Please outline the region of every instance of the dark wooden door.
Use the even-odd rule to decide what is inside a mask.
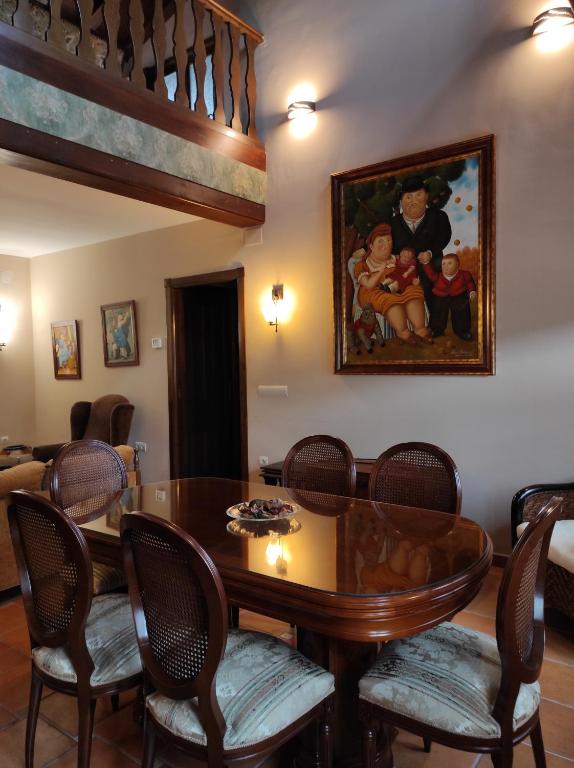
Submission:
[[[244,337],[243,332],[243,268],[222,272],[166,281],[167,298],[170,408],[170,462],[172,478],[207,476],[240,479],[247,478],[247,456]]]

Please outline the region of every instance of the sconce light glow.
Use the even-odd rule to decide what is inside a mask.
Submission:
[[[12,339],[16,325],[16,309],[14,303],[1,299],[0,300],[0,349],[8,344]]]
[[[561,7],[551,8],[538,15],[534,20],[532,29],[532,33],[536,40],[536,45],[539,50],[545,52],[551,52],[560,50],[570,43],[574,38],[574,9],[569,5],[568,7]]]
[[[311,133],[317,125],[316,104],[317,97],[315,87],[309,83],[300,83],[290,93],[288,99],[288,107],[287,116],[289,120],[289,129],[290,133],[293,137],[298,139],[303,138]]]
[[[277,331],[279,326],[289,322],[296,304],[295,297],[291,290],[281,285],[277,285],[270,289],[268,288],[261,294],[260,301],[260,308],[266,322],[270,325],[275,326]],[[282,299],[278,295],[275,301],[273,296],[279,294],[274,290],[282,288]]]

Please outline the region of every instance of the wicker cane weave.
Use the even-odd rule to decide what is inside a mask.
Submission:
[[[143,768],[153,768],[156,734],[195,757],[208,761],[209,766],[221,766],[250,757],[265,757],[309,724],[321,718],[323,765],[330,762],[330,731],[327,720],[334,683],[334,677],[271,635],[228,629],[226,596],[217,569],[205,551],[181,529],[154,516],[136,512],[124,514],[121,521],[122,545],[131,601],[145,674],[155,692],[146,698]]]
[[[527,486],[516,493],[512,501],[511,514],[511,533],[513,545],[517,539],[517,527],[522,523],[531,522],[552,496],[557,495],[563,498],[562,510],[560,516],[560,520],[574,520],[574,483],[566,484],[544,484]],[[574,573],[549,560],[547,568],[545,591],[546,618],[548,623],[560,627],[564,625],[570,630],[574,628]]]
[[[106,443],[94,440],[77,440],[64,445],[59,451],[54,459],[50,475],[50,492],[52,500],[70,517],[75,520],[87,520],[103,511],[110,502],[110,495],[127,487],[127,474],[125,465],[122,459],[112,447]],[[94,562],[94,594],[100,595],[126,586],[125,575],[120,567]]]
[[[431,444],[418,442],[408,442],[393,446],[380,455],[374,465],[369,482],[369,496],[371,500],[414,507],[419,507],[456,514],[460,513],[462,498],[460,477],[457,468],[450,456],[440,448]]]
[[[78,768],[89,767],[94,713],[97,698],[104,695],[114,696],[141,683],[141,665],[127,596],[116,594],[92,598],[92,569],[87,545],[79,527],[52,502],[25,491],[14,491],[7,498],[10,531],[17,562],[32,651],[32,677],[26,734],[25,761],[26,768],[33,768],[35,732],[43,686],[77,697],[79,721],[78,740]]]
[[[548,549],[554,525],[560,514],[561,499],[555,496],[539,513],[517,544],[505,567],[498,595],[496,625],[496,641],[488,635],[448,622],[416,636],[388,643],[381,651],[374,665],[360,681],[361,714],[364,724],[365,768],[374,768],[376,737],[381,722],[405,729],[448,746],[467,751],[491,753],[494,766],[512,766],[514,745],[530,735],[537,768],[545,767],[544,750],[539,718],[540,689],[538,683],[544,648],[544,584]]]
[[[356,470],[353,456],[348,446],[340,439],[326,435],[307,436],[299,441],[290,449],[283,463],[282,476],[282,485],[286,487],[350,497],[354,497],[356,488]]]

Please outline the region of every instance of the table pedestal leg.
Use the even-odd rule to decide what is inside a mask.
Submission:
[[[373,663],[377,653],[377,643],[361,643],[330,638],[307,630],[297,628],[297,643],[299,651],[312,660],[332,673],[335,677],[335,701],[333,719],[333,729],[335,765],[350,768],[362,766],[362,726],[359,720],[358,681]],[[390,733],[384,728],[380,728],[378,742],[376,746],[376,768],[392,768],[393,764]],[[303,739],[303,746],[297,759],[297,764],[306,767],[319,765],[315,749],[314,733],[307,733]]]

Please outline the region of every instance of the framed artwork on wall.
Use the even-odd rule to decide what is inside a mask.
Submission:
[[[335,372],[345,374],[494,374],[494,271],[495,248],[494,139],[492,135],[332,175],[333,254],[335,323]]]
[[[63,380],[70,379],[81,379],[81,363],[79,341],[79,334],[78,321],[74,320],[68,321],[56,321],[51,323],[51,336],[54,370],[55,378]]]
[[[136,310],[135,302],[132,300],[101,306],[101,311],[104,355],[104,362],[107,367],[113,367],[135,365],[139,365],[139,357],[137,339]]]

